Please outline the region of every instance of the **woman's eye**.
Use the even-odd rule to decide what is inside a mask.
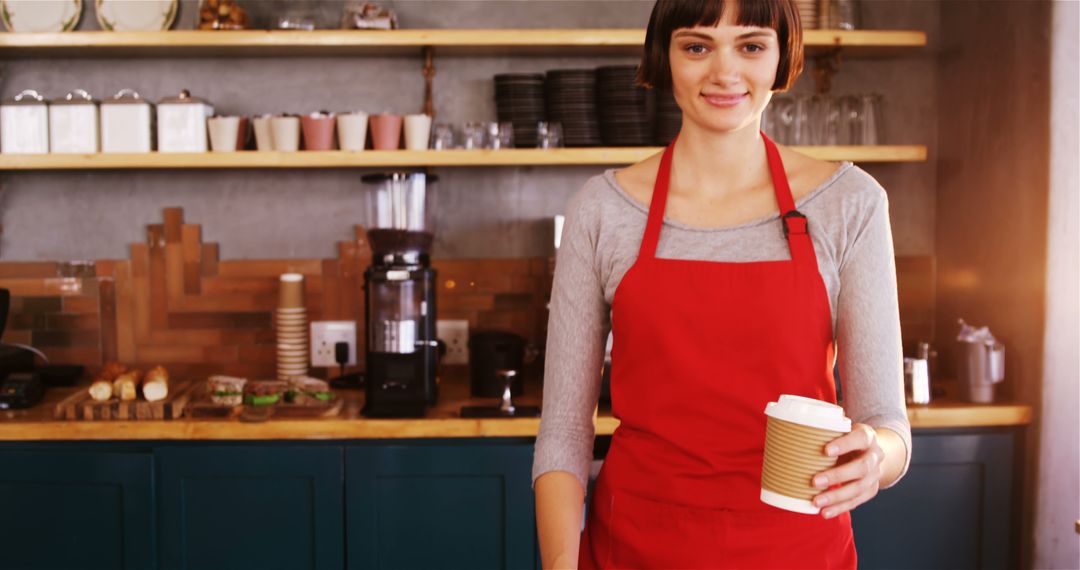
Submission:
[[[704,54],[706,51],[706,47],[702,44],[690,44],[685,46],[684,50],[691,54],[698,55]]]
[[[765,47],[760,44],[748,44],[743,48],[747,51],[751,53],[759,53],[765,51]]]

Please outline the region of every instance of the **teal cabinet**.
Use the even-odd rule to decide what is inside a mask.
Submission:
[[[934,432],[915,432],[912,461],[908,474],[894,487],[880,492],[877,497],[853,511],[852,516],[860,569],[888,568],[950,568],[985,569],[1018,567],[1016,534],[1010,524],[1017,514],[1013,494],[1015,487],[1012,479],[1016,431],[957,433],[954,429]]]
[[[421,569],[539,568],[531,474],[533,442],[527,438],[494,439],[398,440],[303,442],[88,442],[0,444],[0,568],[288,568]],[[860,568],[1005,568],[1018,566],[1017,496],[1020,485],[1015,476],[1023,460],[1023,429],[916,430],[911,468],[904,480],[852,513]],[[602,457],[609,438],[600,437],[596,449]]]
[[[155,548],[153,494],[153,457],[147,453],[68,452],[0,450],[0,566],[6,568],[34,569],[155,568]]]
[[[340,568],[344,567],[343,480],[342,451],[340,447],[235,445],[237,446],[159,448],[154,451],[160,473],[158,529],[161,567],[193,569],[305,569]]]
[[[349,569],[496,568],[535,568],[538,550],[534,519],[534,501],[531,486],[532,444],[527,442],[516,445],[471,444],[371,445],[351,447],[346,449],[347,497],[347,561]]]

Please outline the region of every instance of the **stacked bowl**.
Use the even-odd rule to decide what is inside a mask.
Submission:
[[[803,29],[815,29],[819,28],[819,0],[795,0]]]
[[[580,147],[597,146],[601,145],[599,126],[597,120],[595,87],[596,81],[595,71],[591,69],[569,69],[565,70],[551,70],[546,73],[545,94],[548,121],[561,123],[562,127],[564,146],[571,147]]]
[[[601,138],[605,146],[644,146],[653,144],[654,138],[649,119],[647,90],[635,84],[636,66],[605,66],[596,69],[596,102],[599,113],[599,122]]]
[[[495,94],[498,122],[512,122],[515,147],[535,147],[537,142],[537,132],[538,122],[545,121],[544,78],[542,74],[509,73],[495,75]]]

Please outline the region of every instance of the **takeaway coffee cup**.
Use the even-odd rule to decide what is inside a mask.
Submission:
[[[812,485],[812,479],[818,473],[834,466],[838,458],[826,456],[824,449],[827,443],[851,431],[851,420],[845,416],[843,408],[827,402],[799,396],[785,394],[766,406],[767,421],[760,498],[764,503],[790,511],[807,514],[818,514],[820,509],[812,504],[812,498],[822,491]]]
[[[282,309],[301,309],[305,307],[304,300],[304,280],[302,274],[294,273],[287,273],[280,276],[279,293],[279,303],[278,307]]]

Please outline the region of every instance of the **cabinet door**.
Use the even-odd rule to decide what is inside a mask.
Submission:
[[[895,487],[880,492],[875,499],[857,508],[852,515],[860,568],[1010,568],[1010,523],[1013,513],[1012,507],[1013,433],[988,432],[960,434],[939,433],[914,435],[912,462],[908,473]]]
[[[153,459],[149,454],[1,451],[0,456],[0,503],[3,514],[0,518],[0,568],[151,568],[155,566],[153,521]]]
[[[155,451],[159,469],[159,531],[162,566],[167,568],[262,569],[342,568],[344,563],[343,491],[342,450],[337,447],[236,447],[159,448]]]
[[[347,477],[348,567],[357,569],[470,568],[534,568],[537,558],[537,544],[534,526],[534,505],[531,484],[532,444],[448,445],[402,445],[353,447],[346,450]]]

